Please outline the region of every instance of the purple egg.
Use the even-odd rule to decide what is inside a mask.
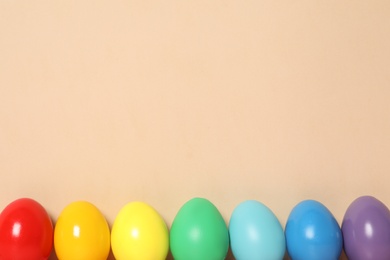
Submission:
[[[344,248],[349,260],[353,260],[357,259],[362,260],[390,260],[390,211],[382,202],[371,196],[362,196],[353,201],[346,211],[342,224],[342,230],[344,241]]]

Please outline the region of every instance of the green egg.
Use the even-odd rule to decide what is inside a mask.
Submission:
[[[222,216],[218,210],[209,200],[202,198],[193,198],[183,205],[178,212],[172,224],[170,232],[170,245],[172,254],[175,260],[224,260],[227,254],[229,246],[229,238],[227,226]]]

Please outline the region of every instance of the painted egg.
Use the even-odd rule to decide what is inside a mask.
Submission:
[[[342,229],[344,240],[344,247],[346,254],[350,260],[385,260],[390,259],[390,211],[381,201],[371,196],[365,196],[355,199],[348,208],[344,216],[342,224]]]
[[[54,247],[58,258],[62,260],[106,260],[109,254],[110,248],[110,232],[109,227],[105,218],[96,206],[86,201],[77,201],[66,206],[60,214],[55,226],[54,233]]]
[[[315,259],[318,260],[338,260],[341,254],[343,242],[341,230],[336,220],[330,211],[321,203],[313,200],[304,200],[294,207],[289,216],[287,222],[285,232],[288,253],[292,259],[307,260]]]
[[[43,206],[34,200],[27,198],[21,198],[10,203],[2,212],[0,216],[0,259],[16,259],[25,260],[48,259],[52,250],[53,240],[53,226],[50,218]]]
[[[286,247],[285,238],[283,229],[279,221],[271,210],[260,202],[254,200],[250,200],[241,203],[234,209],[229,223],[230,245],[235,259],[240,260],[265,259],[270,260],[280,260],[284,258]]]
[[[220,260],[225,259],[229,245],[229,238],[227,226],[222,216],[218,210],[209,200],[202,198],[193,198],[187,202],[181,207],[173,221],[170,233],[171,252],[175,260]]]
[[[162,260],[166,259],[169,249],[169,232],[165,222],[156,210],[147,204],[142,202],[131,202],[124,206],[117,215],[113,224],[111,235],[112,250],[116,259],[124,260],[129,259],[156,260]]]

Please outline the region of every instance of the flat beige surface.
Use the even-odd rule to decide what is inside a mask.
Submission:
[[[270,207],[284,225],[293,206],[305,199],[315,199],[325,204],[340,222],[349,204],[358,196],[371,194],[390,206],[390,1],[91,1],[15,1],[1,0],[0,5],[0,153],[1,209],[18,197],[31,197],[43,204],[55,220],[68,203],[77,200],[88,200],[101,209],[111,224],[122,205],[139,199],[155,207],[170,225],[178,209],[189,199],[196,196],[204,197],[215,203],[227,221],[236,204],[248,199],[257,199]]]

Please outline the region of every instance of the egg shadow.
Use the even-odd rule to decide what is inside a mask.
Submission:
[[[341,256],[340,255],[340,260],[348,260],[348,259],[347,255],[346,255],[344,250],[343,249]]]
[[[113,254],[112,249],[110,249],[110,252],[108,257],[107,260],[115,260],[115,258]]]
[[[53,246],[53,248],[51,254],[49,258],[49,260],[58,260],[58,256],[57,258],[55,251]]]
[[[235,260],[235,259],[230,247],[229,247],[227,255],[225,259],[226,260]]]
[[[54,232],[56,221],[56,220],[53,216],[51,212],[47,212],[51,220],[53,227],[53,234],[52,243],[53,241],[51,253],[48,259],[49,260],[58,260],[58,257],[56,255],[54,245]]]
[[[170,250],[169,250],[166,260],[174,260],[173,256]]]

